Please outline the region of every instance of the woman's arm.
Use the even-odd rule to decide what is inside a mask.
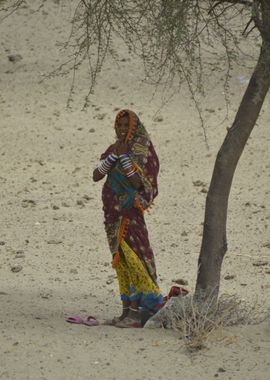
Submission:
[[[109,154],[106,158],[100,161],[98,166],[93,172],[93,181],[96,182],[101,180],[111,169],[116,162],[118,158],[118,156],[113,150],[113,152]]]
[[[141,179],[138,175],[133,168],[131,160],[128,154],[128,148],[127,144],[121,143],[120,142],[117,146],[116,150],[119,157],[119,160],[123,170],[124,170],[126,176],[133,187],[137,190],[139,190],[143,185]]]
[[[133,187],[137,190],[141,189],[143,185],[143,184],[140,177],[135,173],[130,177],[128,179],[129,181]]]
[[[104,178],[105,175],[100,173],[97,167],[93,172],[93,181],[96,182],[100,181],[103,177]]]

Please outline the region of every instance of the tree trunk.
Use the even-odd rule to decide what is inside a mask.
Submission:
[[[203,236],[198,265],[198,273],[196,285],[195,296],[196,297],[205,299],[209,297],[216,300],[219,292],[221,268],[223,259],[227,249],[226,226],[228,202],[229,195],[234,173],[239,159],[256,122],[270,85],[270,6],[269,1],[262,1],[263,22],[262,45],[259,58],[257,64],[243,98],[232,126],[229,130],[217,156],[206,202]]]

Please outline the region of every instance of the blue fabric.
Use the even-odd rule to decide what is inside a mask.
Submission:
[[[129,181],[120,171],[116,170],[112,170],[108,175],[108,182],[110,183],[112,190],[114,194],[118,199],[120,204],[123,209],[128,209],[132,207],[133,208],[136,191],[132,186]]]
[[[139,305],[138,306],[145,309],[153,310],[157,307],[155,306],[162,304],[163,300],[163,296],[162,295],[158,295],[155,293],[151,293],[145,294],[141,292],[140,293],[136,293],[129,296],[125,294],[121,294],[121,300],[124,301],[128,301],[132,302],[136,301],[140,301]]]

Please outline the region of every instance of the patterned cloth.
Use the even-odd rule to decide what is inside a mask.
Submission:
[[[143,213],[152,203],[158,193],[157,180],[159,169],[159,161],[148,134],[136,114],[128,110],[122,110],[116,117],[116,122],[124,115],[128,115],[129,121],[129,128],[127,136],[128,153],[136,173],[140,177],[143,184],[139,191],[134,189],[121,168],[121,165],[118,160],[109,173],[103,188],[102,197],[106,231],[109,245],[118,279],[121,299],[127,301],[138,301],[140,306],[150,309],[154,309],[162,303],[162,296],[158,286],[153,252],[150,245]],[[100,159],[105,159],[114,149],[111,145]]]

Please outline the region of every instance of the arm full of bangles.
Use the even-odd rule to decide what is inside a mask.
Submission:
[[[126,176],[133,187],[137,190],[139,190],[143,185],[141,179],[134,169],[130,158],[127,152],[119,155],[119,160],[123,170],[124,171]]]
[[[118,155],[118,158],[126,176],[133,187],[137,190],[139,190],[143,185],[141,179],[138,174],[134,171],[128,152],[128,144],[118,140],[115,144],[114,148],[114,152]]]
[[[114,152],[110,154],[106,157],[106,158],[100,161],[97,168],[93,171],[93,181],[96,182],[101,180],[109,172],[116,162],[118,158],[118,157]]]
[[[101,160],[97,168],[93,172],[93,181],[96,182],[100,181],[104,176],[108,174],[119,158],[120,163],[125,174],[132,186],[138,191],[143,185],[141,179],[138,175],[133,168],[132,163],[128,154],[128,145],[118,140],[116,143],[111,146],[113,150],[105,159]]]

